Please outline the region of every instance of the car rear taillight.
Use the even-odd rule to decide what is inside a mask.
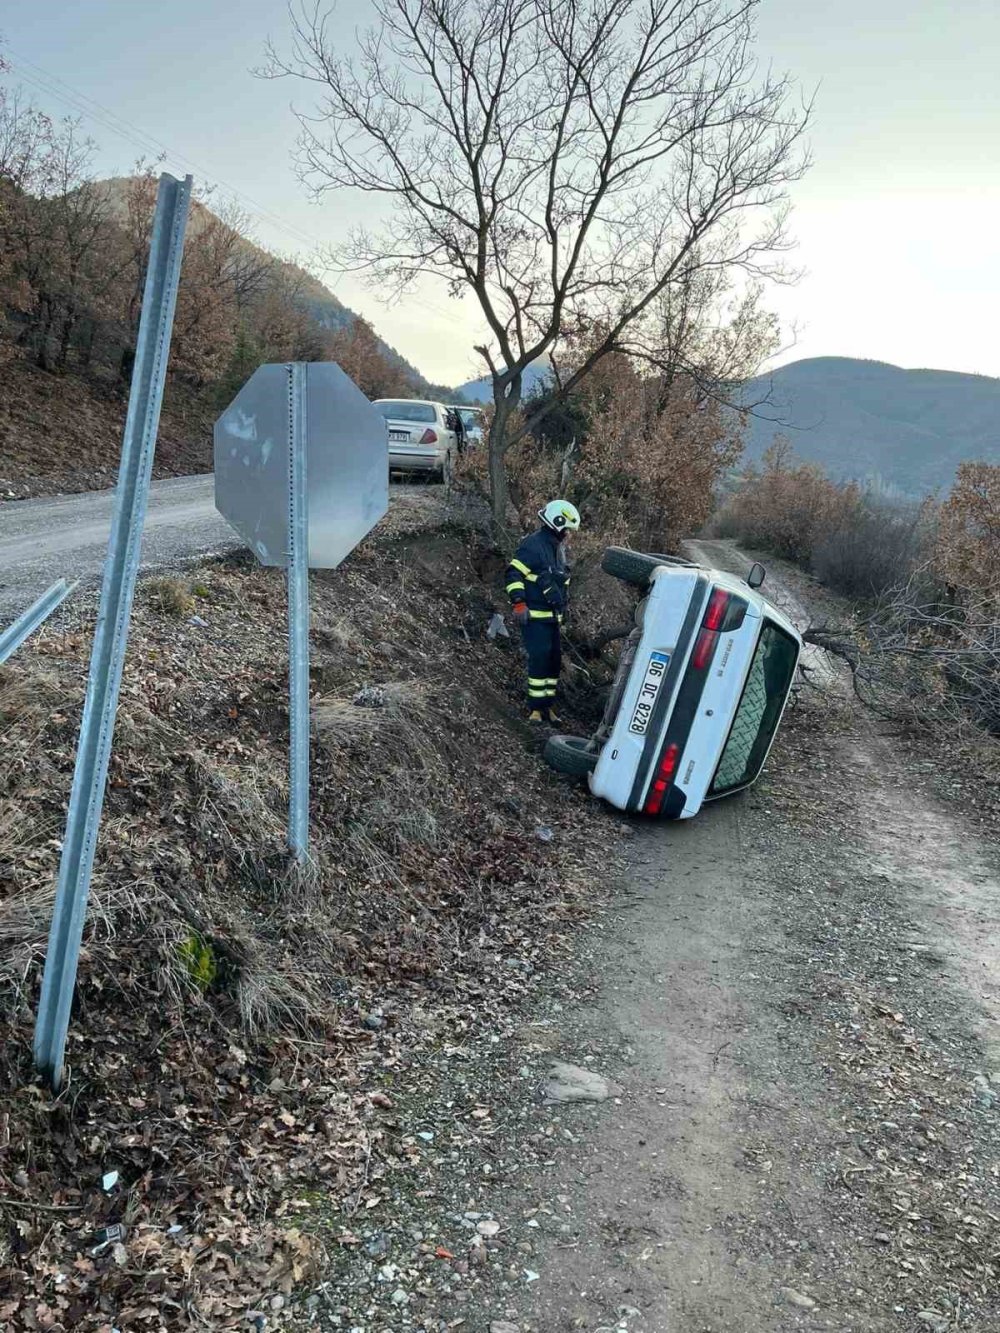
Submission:
[[[701,629],[692,654],[691,665],[696,670],[704,670],[710,662],[719,633],[736,630],[742,626],[749,605],[744,599],[731,595],[723,589],[717,588],[712,591],[703,619]]]
[[[700,631],[692,656],[691,665],[696,670],[703,670],[709,663],[718,637],[717,633],[710,629],[705,628]]]
[[[661,810],[666,793],[675,773],[679,757],[679,748],[677,744],[670,744],[664,751],[659,764],[644,807],[644,812],[648,814],[658,814]]]
[[[438,435],[433,429],[427,428],[421,437],[420,442],[422,444],[433,444],[438,442]]]
[[[723,623],[729,601],[729,594],[722,589],[717,588],[712,591],[702,624],[705,629],[712,631],[719,631]]]

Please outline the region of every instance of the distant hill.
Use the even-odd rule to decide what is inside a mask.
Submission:
[[[355,312],[340,301],[319,279],[293,262],[281,261],[283,270],[289,271],[296,279],[300,289],[303,303],[321,327],[333,331],[351,326],[357,317]],[[391,364],[399,368],[411,378],[416,392],[426,392],[432,387],[424,376],[387,342],[378,336],[378,346]],[[108,190],[113,206],[124,212],[131,182],[129,178],[115,178],[95,183],[98,189]],[[189,227],[197,228],[204,219],[213,215],[211,208],[196,199],[192,204]],[[245,250],[258,256],[265,255],[273,259],[270,252],[241,235],[240,242]]]
[[[820,464],[834,479],[873,482],[912,497],[950,486],[958,463],[971,458],[1000,463],[1000,378],[928,369],[907,370],[884,362],[836,357],[801,359],[748,383],[743,401],[757,404],[747,426],[746,460],[757,462],[779,433],[787,436],[798,458]]]
[[[456,391],[463,399],[471,403],[488,403],[492,401],[492,381],[486,377],[461,384]],[[540,362],[528,366],[522,378],[522,396],[526,397],[547,379],[549,372],[546,363]]]

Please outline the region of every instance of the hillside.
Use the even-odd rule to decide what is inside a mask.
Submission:
[[[461,384],[456,391],[464,401],[487,404],[492,401],[492,385],[488,376]],[[543,363],[535,363],[528,367],[523,376],[523,396],[527,397],[545,381],[548,373],[547,366]]]
[[[12,241],[0,266],[0,500],[109,487],[116,476],[136,342],[156,185],[156,176],[73,183],[54,198],[0,177],[0,203]],[[212,424],[217,414],[261,363],[336,359],[368,396],[451,394],[428,381],[315,277],[294,262],[261,249],[248,235],[248,219],[235,208],[212,209],[196,200],[189,218],[154,473],[162,477],[206,471],[211,467]]]
[[[316,277],[294,261],[281,259],[280,267],[297,293],[300,301],[321,328],[331,331],[349,329],[359,316],[347,306]],[[422,392],[429,388],[429,383],[422,374],[385,340],[377,336],[378,348],[391,365],[405,373],[417,390]],[[114,212],[123,217],[126,211],[128,194],[133,182],[129,177],[118,177],[95,183],[95,190],[107,191]],[[204,229],[217,214],[203,202],[193,199],[188,227],[190,235]],[[261,263],[273,262],[276,256],[241,234],[238,242],[240,249],[249,261]]]
[[[1000,463],[1000,379],[933,369],[905,369],[883,362],[837,357],[822,357],[799,360],[749,382],[744,402],[757,404],[747,426],[746,461],[758,461],[778,433],[787,436],[799,458],[822,465],[833,478],[872,481],[914,496],[951,484],[957,465],[968,458]]]

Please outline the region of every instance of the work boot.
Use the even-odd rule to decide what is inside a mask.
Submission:
[[[548,711],[548,720],[550,724],[557,727],[562,725],[562,718],[556,713],[554,709],[550,708]]]
[[[544,724],[547,720],[542,711],[535,709],[529,713],[528,720],[530,724]]]

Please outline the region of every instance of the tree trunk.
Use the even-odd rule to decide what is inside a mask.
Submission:
[[[54,318],[54,308],[51,300],[44,298],[45,315],[40,332],[36,363],[40,369],[47,371],[52,369],[49,354],[49,343],[51,330]]]
[[[96,336],[96,321],[92,319],[88,322],[87,329],[87,334],[83,345],[81,359],[81,366],[83,370],[89,371],[92,360]]]
[[[124,387],[129,383],[135,359],[136,348],[132,344],[128,344],[122,350],[120,358],[118,375],[120,384]]]
[[[59,371],[65,371],[67,367],[70,344],[77,318],[75,310],[71,308],[66,314],[63,320],[56,364]]]
[[[508,541],[510,534],[507,516],[509,501],[509,480],[507,472],[506,458],[510,445],[511,421],[519,406],[521,397],[521,378],[518,374],[510,383],[506,393],[494,376],[494,397],[495,413],[489,436],[489,474],[492,517],[496,537],[504,544]]]

